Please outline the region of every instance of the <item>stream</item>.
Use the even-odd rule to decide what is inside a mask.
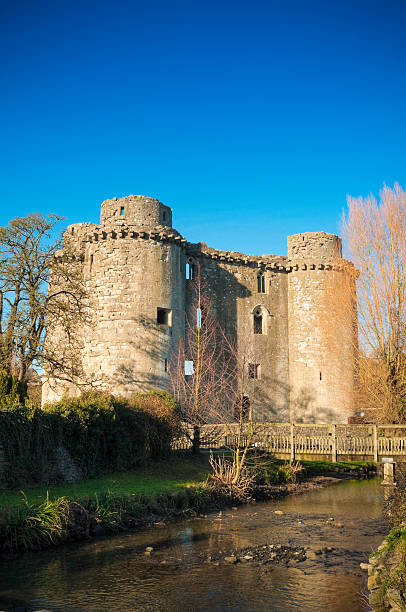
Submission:
[[[38,553],[27,553],[15,559],[0,561],[0,610],[72,612],[115,611],[130,610],[150,612],[211,611],[255,612],[259,611],[354,612],[366,610],[366,572],[359,567],[387,534],[388,529],[382,517],[383,488],[379,479],[358,481],[347,481],[271,502],[257,503],[228,510],[201,518],[169,524],[159,524],[139,532],[104,538],[84,543],[67,545]],[[253,549],[266,551],[305,547],[307,559],[295,558],[272,561],[263,564],[252,559],[245,559],[242,550]],[[235,554],[240,560],[235,563],[225,562],[223,557]],[[154,548],[148,554],[147,547]]]

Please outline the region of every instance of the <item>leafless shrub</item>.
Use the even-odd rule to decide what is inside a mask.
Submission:
[[[234,461],[227,458],[222,455],[215,457],[210,452],[210,463],[212,471],[208,478],[208,483],[218,491],[223,493],[232,498],[241,501],[247,501],[250,497],[250,493],[252,490],[255,480],[254,474],[249,471],[245,466],[240,470]]]
[[[290,461],[289,463],[285,463],[285,467],[288,481],[295,483],[297,482],[298,478],[303,471],[304,469],[303,465],[301,465],[299,461],[294,462]]]

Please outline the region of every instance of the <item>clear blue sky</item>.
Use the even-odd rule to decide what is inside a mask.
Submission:
[[[54,212],[68,217],[67,223],[98,220],[100,203],[105,199],[134,193],[155,196],[174,209],[174,226],[191,241],[205,241],[213,247],[256,253],[286,253],[286,235],[302,231],[337,231],[337,222],[348,195],[365,195],[397,181],[406,188],[406,4],[405,0],[275,1],[119,1],[3,0],[0,7],[2,68],[0,177],[2,202],[0,224],[29,212]]]

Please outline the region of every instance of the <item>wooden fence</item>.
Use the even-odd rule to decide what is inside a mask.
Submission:
[[[281,458],[292,459],[309,458],[328,459],[333,461],[360,460],[380,461],[384,458],[391,458],[395,461],[406,462],[406,425],[374,425],[316,424],[289,424],[261,423],[255,425],[250,444],[254,447],[261,448]],[[209,449],[234,448],[238,442],[236,424],[211,424],[202,426],[201,431],[201,447]],[[173,443],[174,450],[191,448],[190,435],[187,433]],[[244,446],[247,442],[249,437],[245,436],[242,442]]]

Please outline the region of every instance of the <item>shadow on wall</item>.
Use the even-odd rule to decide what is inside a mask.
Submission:
[[[290,421],[296,423],[334,423],[336,418],[336,413],[329,408],[315,405],[316,396],[310,387],[302,387],[298,392],[291,400],[291,414]]]
[[[275,378],[266,377],[265,385],[261,387],[258,386],[250,391],[247,387],[247,395],[250,397],[253,411],[253,417],[256,422],[285,422],[289,421],[289,411],[287,403],[280,406],[271,404],[269,397],[269,389],[274,397],[289,397],[290,386]]]
[[[165,358],[170,363],[171,357],[177,350],[177,341],[171,337],[176,325],[164,328],[158,324],[155,317],[149,317],[142,315],[134,321],[134,328],[142,326],[142,332],[126,342],[125,353],[120,358],[121,363],[116,364],[114,374],[110,379],[105,381],[105,386],[109,387],[119,394],[129,395],[139,390],[145,391],[153,387],[163,388],[170,390],[170,376],[165,370]],[[213,311],[223,331],[232,343],[237,344],[237,299],[249,297],[251,293],[249,289],[238,281],[236,276],[210,259],[201,257],[200,246],[196,245],[192,256],[195,262],[199,262],[203,281],[207,287],[206,292]],[[193,301],[192,282],[186,279],[186,312]],[[181,312],[173,315],[181,318],[181,324],[184,324],[185,313]]]
[[[120,393],[128,395],[140,391],[147,391],[153,388],[160,388],[169,389],[169,376],[165,369],[165,361],[169,356],[170,347],[172,343],[172,327],[159,325],[156,318],[143,316],[134,323],[138,326],[143,326],[143,331],[138,340],[135,334],[134,339],[126,342],[125,354],[115,369],[114,376],[109,384]]]
[[[134,328],[142,327],[141,334],[126,342],[124,354],[120,356],[120,362],[116,364],[114,375],[105,384],[119,394],[130,395],[138,390],[146,391],[154,387],[170,389],[170,376],[165,370],[165,358],[170,364],[171,356],[177,351],[177,343],[170,334],[174,328],[162,328],[153,317],[143,316],[134,321]],[[211,303],[212,309],[223,331],[233,344],[237,345],[239,327],[238,322],[237,301],[242,298],[249,298],[253,293],[236,278],[237,266],[234,271],[230,264],[223,266],[216,261],[202,256],[199,248],[195,248],[191,254],[194,260],[200,264],[202,278],[207,288],[207,297]],[[254,419],[259,422],[289,420],[288,408],[289,384],[271,376],[266,376],[257,384],[251,380],[244,391],[250,398]],[[193,303],[192,282],[186,279],[186,311]],[[184,319],[184,313],[176,313],[176,317],[182,317],[182,324]],[[246,337],[251,344],[256,338]],[[303,415],[300,408],[299,413]]]

